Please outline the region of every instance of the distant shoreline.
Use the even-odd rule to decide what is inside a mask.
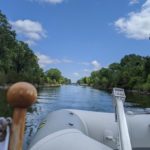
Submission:
[[[34,86],[38,88],[47,87],[60,87],[62,85],[60,84],[46,84],[42,85],[36,85]]]
[[[6,90],[12,85],[7,85],[9,84],[5,85],[0,85],[0,89],[5,90]]]
[[[36,88],[40,88],[44,87],[42,88],[47,87],[60,87],[62,85],[60,84],[46,84],[42,85],[33,84]],[[13,84],[6,84],[4,85],[0,85],[0,90],[6,90]]]
[[[133,90],[124,90],[130,93],[135,93],[143,95],[145,94],[146,95],[150,95],[150,92],[145,91]]]
[[[130,93],[134,93],[142,95],[146,94],[144,95],[150,95],[150,92],[137,90],[133,90],[125,89],[126,92]],[[110,89],[111,88],[107,89],[103,89],[92,86],[85,84],[78,84],[81,86],[86,86],[91,87],[95,89],[101,90],[110,91],[110,93],[113,89],[112,88]]]

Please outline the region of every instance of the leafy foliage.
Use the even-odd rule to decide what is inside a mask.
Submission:
[[[70,84],[71,82],[71,80],[66,78],[62,76],[60,71],[58,69],[54,68],[51,69],[47,70],[49,71],[46,71],[47,82],[51,84]]]
[[[131,90],[145,91],[150,92],[150,58],[149,56],[145,57],[133,54],[132,54],[124,56],[121,60],[120,63],[116,63],[110,64],[108,68],[103,68],[100,70],[92,72],[90,77],[88,77],[89,81],[90,82],[86,82],[84,77],[78,81],[78,83],[87,84],[97,88],[104,89],[111,89],[116,86]]]
[[[0,84],[8,84],[13,83],[19,81],[25,81],[40,85],[40,84],[49,83],[54,83],[52,84],[59,83],[70,83],[71,81],[61,76],[61,72],[57,69],[52,69],[44,73],[42,69],[39,67],[38,63],[38,59],[37,57],[27,44],[23,42],[16,39],[16,35],[15,31],[12,30],[11,26],[7,20],[6,16],[0,11]]]

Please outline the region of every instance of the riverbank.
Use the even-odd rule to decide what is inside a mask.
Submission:
[[[6,90],[13,84],[9,85],[8,84],[6,85],[0,85],[0,89],[5,90]]]
[[[150,95],[150,92],[146,91],[133,90],[125,90],[126,92],[139,94],[144,95]]]
[[[150,95],[150,92],[146,91],[137,90],[133,90],[125,89],[125,92],[138,94],[143,95]],[[85,85],[91,87],[95,89],[107,91],[112,92],[113,88],[101,88],[90,85],[86,85],[88,84]],[[81,86],[83,86],[82,83]],[[119,87],[118,86],[118,88],[119,88]],[[121,88],[121,87],[120,86],[120,88]]]
[[[60,84],[42,84],[44,85],[33,84],[36,88],[40,88],[49,87],[60,87],[62,85]],[[0,90],[6,90],[13,84],[6,84],[4,85],[0,85]]]
[[[60,84],[46,84],[42,85],[35,85],[36,88],[40,88],[49,87],[60,87],[62,85]]]

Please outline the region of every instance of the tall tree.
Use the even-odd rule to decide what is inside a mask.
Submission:
[[[56,81],[58,84],[62,76],[60,71],[58,69],[54,68],[51,69],[46,72],[48,79],[49,77],[52,81]]]
[[[149,56],[145,57],[133,54],[132,54],[124,56],[121,60],[120,63],[116,63],[110,64],[108,68],[103,68],[100,70],[92,72],[90,78],[90,85],[92,85],[97,88],[104,89],[112,88],[116,86],[121,87],[127,89],[142,90],[146,91],[150,91],[150,58]],[[86,82],[83,77],[82,79],[77,82],[81,83],[80,82],[84,83]]]
[[[10,68],[11,64],[11,56],[14,49],[16,45],[16,41],[15,37],[16,37],[15,31],[12,30],[10,25],[7,20],[6,16],[0,11],[0,70],[5,72],[6,74]]]

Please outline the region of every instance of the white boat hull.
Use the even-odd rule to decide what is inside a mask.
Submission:
[[[42,146],[42,150],[84,150],[82,149],[91,150],[109,150],[118,148],[118,134],[119,136],[117,123],[115,120],[115,114],[113,113],[94,112],[90,111],[77,110],[67,109],[63,109],[65,110],[60,110],[52,112],[53,113],[48,114],[47,118],[42,122],[37,133],[31,143],[29,149],[34,150]],[[150,150],[150,117],[148,114],[144,114],[136,115],[132,114],[130,115],[126,115],[128,126],[131,142],[133,149],[138,150]]]

